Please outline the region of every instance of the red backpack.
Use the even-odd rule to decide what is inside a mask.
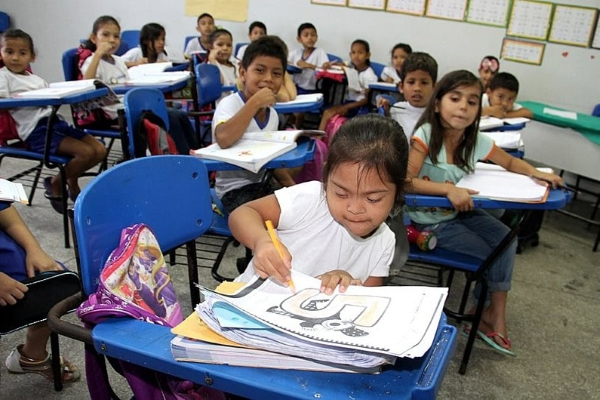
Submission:
[[[174,141],[171,136],[166,130],[165,122],[156,114],[149,110],[142,111],[142,113],[134,131],[134,140],[135,158],[147,156],[147,150],[152,155],[179,154]]]

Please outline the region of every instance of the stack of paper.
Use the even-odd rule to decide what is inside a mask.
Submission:
[[[492,138],[497,146],[504,149],[510,150],[517,149],[523,146],[521,138],[521,131],[493,131],[491,132],[481,132],[484,134]]]
[[[352,286],[344,293],[335,292],[332,296],[319,293],[320,280],[292,271],[296,292],[271,280],[258,280],[251,282],[232,295],[223,295],[204,289],[205,301],[197,307],[197,314],[210,330],[227,339],[240,345],[267,351],[275,361],[267,363],[262,352],[255,361],[240,361],[247,353],[241,355],[238,347],[227,347],[210,358],[198,351],[199,342],[193,342],[195,346],[179,337],[172,340],[172,352],[176,359],[210,362],[219,359],[233,365],[247,365],[280,368],[277,364],[284,357],[302,358],[305,365],[299,369],[329,370],[333,368],[347,372],[377,372],[382,365],[394,363],[396,357],[422,357],[433,342],[447,294],[447,288],[411,287],[366,287]]]
[[[0,179],[0,202],[19,202],[24,204],[28,204],[29,202],[23,186],[21,183],[17,183],[9,181],[5,179]]]
[[[465,175],[455,186],[459,187],[472,189],[479,191],[475,196],[505,201],[532,203],[538,203],[545,202],[549,191],[548,186],[539,182],[528,176],[510,172],[497,165],[481,163],[477,163],[474,173]]]

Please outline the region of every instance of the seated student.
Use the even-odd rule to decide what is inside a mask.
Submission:
[[[357,70],[360,87],[359,91],[354,90],[347,86],[344,104],[336,105],[329,108],[324,112],[319,125],[319,129],[324,131],[330,118],[337,114],[349,118],[355,116],[360,112],[362,108],[368,105],[368,92],[369,83],[378,81],[377,77],[370,65],[370,47],[368,42],[362,39],[358,39],[352,42],[350,51],[351,67]]]
[[[378,115],[363,115],[342,126],[332,141],[325,167],[322,182],[313,181],[278,190],[273,194],[240,206],[229,217],[229,225],[235,238],[253,251],[254,257],[245,272],[235,280],[246,282],[256,275],[262,278],[270,277],[285,284],[290,284],[290,268],[321,279],[321,292],[332,294],[336,286],[343,293],[349,285],[380,286],[388,275],[395,249],[395,235],[384,222],[392,210],[400,206],[407,169],[408,145],[397,122]],[[284,257],[280,256],[265,227],[265,220],[271,220],[277,229],[277,234],[282,243]]]
[[[120,25],[112,16],[101,16],[94,23],[90,37],[82,46],[91,51],[83,61],[80,57],[79,64],[83,79],[98,79],[110,83],[121,83],[129,78],[128,70],[122,58],[114,54],[120,43]],[[199,147],[194,129],[184,111],[168,107],[167,111],[169,120],[169,132],[175,143],[179,154],[189,155],[190,150]],[[106,115],[102,121],[92,121],[85,124],[85,128],[94,128],[103,129],[107,126],[118,124],[117,111],[124,106],[120,103],[113,106],[106,106],[102,108]],[[80,56],[84,55],[83,51]]]
[[[426,53],[416,52],[409,55],[402,65],[400,72],[401,81],[400,84],[400,89],[406,101],[398,102],[391,106],[388,100],[384,98],[378,98],[377,107],[384,107],[386,116],[390,116],[399,122],[403,129],[406,136],[409,141],[417,123],[425,109],[433,91],[437,77],[438,65],[434,58]]]
[[[550,182],[554,188],[563,184],[562,178],[554,174],[540,172],[523,160],[511,156],[495,145],[492,139],[478,131],[481,108],[482,87],[478,78],[469,71],[461,70],[448,73],[436,84],[434,92],[411,140],[407,177],[406,192],[446,197],[452,204],[452,208],[404,206],[408,215],[418,230],[429,230],[435,233],[438,239],[437,246],[484,260],[500,243],[509,231],[508,227],[484,210],[474,208],[472,196],[476,191],[454,186],[464,175],[473,172],[477,161],[489,160],[512,172],[530,176],[534,174]],[[480,337],[489,345],[500,353],[513,355],[507,329],[506,318],[507,294],[511,287],[511,280],[517,244],[515,239],[487,271],[489,286],[488,293],[482,293],[479,287],[475,287],[475,297],[486,296],[488,303],[484,309],[479,327]]]
[[[533,118],[533,113],[529,109],[522,106],[516,102],[519,89],[519,82],[515,76],[506,72],[500,72],[491,81],[485,93],[482,97],[482,116],[491,116],[499,118],[509,118],[518,117]]]
[[[267,29],[265,24],[259,21],[255,21],[250,24],[249,28],[248,37],[251,43],[252,42],[259,38],[267,35]],[[243,57],[245,51],[249,44],[245,44],[239,48],[235,57],[237,60],[241,61]]]
[[[128,50],[122,57],[128,68],[141,64],[161,62],[185,63],[186,59],[183,53],[178,49],[166,46],[166,31],[162,25],[155,23],[150,23],[143,26],[140,32],[140,46]]]
[[[403,63],[408,57],[412,53],[412,49],[410,45],[402,43],[397,43],[393,48],[391,52],[391,65],[385,66],[382,72],[380,77],[383,82],[392,83],[399,85],[401,80],[400,77],[400,73],[401,67]]]
[[[325,50],[315,47],[318,39],[317,31],[314,25],[310,23],[302,23],[297,30],[297,41],[303,46],[289,53],[288,59],[290,64],[302,69],[302,72],[293,75],[293,80],[297,87],[299,94],[314,93],[316,88],[315,68],[327,68],[329,65],[329,59]]]
[[[28,290],[27,286],[20,282],[41,272],[52,271],[61,271],[65,268],[52,259],[41,247],[13,205],[0,204],[0,246],[2,253],[0,260],[0,307],[17,304]],[[21,374],[26,373],[35,373],[43,376],[50,381],[54,381],[50,354],[46,351],[47,343],[51,332],[46,322],[28,326],[24,344],[19,345],[11,351],[5,362],[8,372]],[[61,367],[61,378],[63,383],[70,383],[79,379],[80,373],[75,366],[63,358]]]
[[[232,57],[233,41],[231,33],[224,29],[217,29],[211,33],[209,38],[210,44],[210,50],[208,58],[208,63],[216,66],[219,68],[221,79],[221,83],[225,86],[232,86],[236,84],[238,72],[238,62]],[[231,93],[231,91],[223,93],[217,103],[222,99]]]
[[[86,171],[103,161],[107,154],[106,147],[92,136],[70,125],[59,115],[52,127],[52,143],[50,143],[50,153],[71,157],[65,169],[70,199],[74,202],[80,192],[78,178]],[[47,82],[27,70],[35,58],[33,41],[30,35],[19,29],[9,29],[3,33],[0,42],[0,56],[5,65],[0,71],[0,98],[10,98],[23,92],[48,87]],[[10,113],[15,122],[20,139],[25,142],[31,151],[43,153],[45,149],[48,120],[52,112],[51,106],[11,108]],[[45,197],[48,198],[54,210],[63,213],[63,201],[68,201],[62,197],[62,185],[60,173],[44,179]]]
[[[191,58],[195,53],[199,56],[201,62],[205,62],[209,54],[210,44],[209,38],[211,33],[216,29],[213,17],[207,13],[202,13],[197,19],[197,23],[196,30],[201,34],[198,37],[189,41],[184,50],[185,57]]]
[[[237,142],[246,132],[261,131],[273,131],[278,129],[279,119],[273,106],[276,101],[275,95],[279,90],[282,84],[287,62],[285,51],[278,40],[265,36],[251,43],[245,53],[239,71],[244,90],[232,94],[220,101],[214,113],[212,124],[213,139],[222,148],[228,148]],[[263,169],[256,174],[246,170],[237,170],[233,171],[218,171],[216,175],[215,190],[226,211],[230,213],[240,205],[273,192],[272,182],[263,182],[266,173]]]
[[[484,91],[488,88],[489,84],[494,76],[499,72],[499,61],[495,56],[488,55],[483,58],[480,64],[478,71],[480,78]]]

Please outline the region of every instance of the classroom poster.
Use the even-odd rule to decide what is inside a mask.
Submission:
[[[501,27],[507,27],[509,12],[511,4],[511,0],[469,0],[467,15],[466,21],[468,22]]]
[[[386,10],[392,12],[421,16],[425,13],[425,0],[388,0]]]
[[[425,16],[429,17],[453,20],[464,21],[466,9],[467,4],[467,0],[429,0],[426,7]]]
[[[551,42],[567,44],[585,47],[589,45],[594,29],[594,24],[596,21],[598,10],[593,8],[568,6],[562,5],[556,5],[548,41]]]
[[[509,38],[504,38],[501,51],[501,59],[502,59],[536,65],[541,65],[544,51],[545,49],[545,44]]]
[[[348,7],[358,8],[362,8],[380,10],[384,10],[385,6],[385,0],[348,0]]]
[[[507,35],[539,40],[546,40],[552,15],[553,5],[552,3],[545,2],[518,0],[515,0],[512,10],[507,31]]]
[[[203,13],[209,13],[217,20],[223,20],[239,22],[243,22],[247,21],[249,0],[186,0],[185,5],[185,15],[196,17]]]

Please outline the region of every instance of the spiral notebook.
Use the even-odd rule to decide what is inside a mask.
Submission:
[[[224,302],[264,325],[298,339],[298,347],[307,342],[326,347],[332,347],[366,353],[402,357],[422,357],[433,341],[447,294],[447,288],[417,287],[372,287],[352,286],[344,293],[335,292],[331,295],[320,293],[320,280],[313,278],[292,270],[292,276],[296,289],[296,293],[272,280],[258,279],[249,283],[234,295],[222,295],[204,289],[210,300],[209,305],[202,303],[198,308],[214,307],[215,301]],[[242,326],[247,334],[262,335],[264,330]],[[223,331],[236,330],[231,326],[227,326]],[[239,338],[231,340],[241,343]]]

